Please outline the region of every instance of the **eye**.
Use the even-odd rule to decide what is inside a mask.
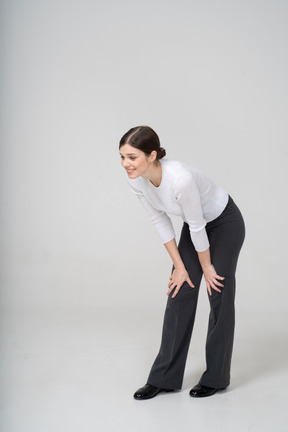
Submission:
[[[130,157],[131,160],[135,160],[137,158],[133,156]]]

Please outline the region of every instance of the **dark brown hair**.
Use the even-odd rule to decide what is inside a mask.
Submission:
[[[130,129],[129,131],[124,134],[120,141],[119,146],[119,150],[123,145],[128,144],[135,148],[140,150],[149,156],[153,150],[157,152],[157,156],[156,160],[162,159],[166,154],[165,149],[160,146],[160,141],[158,136],[155,131],[151,128],[147,126],[139,126]]]

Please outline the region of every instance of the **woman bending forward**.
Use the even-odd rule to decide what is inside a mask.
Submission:
[[[121,139],[119,146],[122,164],[127,173],[129,185],[144,206],[161,238],[173,262],[173,267],[168,286],[168,299],[164,319],[161,346],[150,372],[146,385],[135,392],[134,399],[141,400],[153,398],[160,392],[181,389],[186,361],[194,322],[201,279],[204,273],[210,304],[210,312],[206,348],[206,369],[197,385],[192,388],[190,395],[194,397],[206,397],[226,388],[230,383],[230,372],[234,330],[234,322],[235,274],[239,253],[244,240],[245,230],[243,218],[238,208],[226,191],[219,187],[202,172],[182,162],[163,159],[166,153],[160,145],[158,136],[150,127],[141,126],[130,129]],[[168,214],[180,216],[184,222],[178,247],[176,243],[174,230]]]

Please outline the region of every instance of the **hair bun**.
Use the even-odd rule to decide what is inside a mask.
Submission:
[[[159,160],[160,159],[164,158],[166,154],[166,150],[164,148],[160,147],[158,155]]]

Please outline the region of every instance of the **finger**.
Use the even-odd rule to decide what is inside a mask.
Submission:
[[[221,293],[221,290],[212,282],[210,285],[212,289],[220,293]]]
[[[209,284],[205,285],[207,286],[207,290],[210,296],[212,295],[212,292]]]
[[[220,276],[216,274],[215,278],[222,280],[226,279],[224,278],[226,277]]]
[[[193,288],[195,287],[190,278],[188,277],[187,281],[189,285]]]
[[[215,277],[212,278],[206,281],[211,287],[212,288],[216,290],[217,288],[217,286],[222,287],[223,289],[224,285],[219,282],[219,281],[215,279]]]
[[[214,282],[213,280],[214,285],[222,287],[224,287],[224,285],[219,282],[215,280]]]
[[[212,287],[213,289],[214,290],[220,293],[221,293],[221,290],[216,287]]]
[[[175,297],[178,293],[180,289],[180,287],[176,287],[176,288],[172,296],[172,298],[176,298]]]
[[[169,287],[168,293],[167,291],[167,295],[171,295],[170,294],[176,286],[177,285],[173,284]]]

